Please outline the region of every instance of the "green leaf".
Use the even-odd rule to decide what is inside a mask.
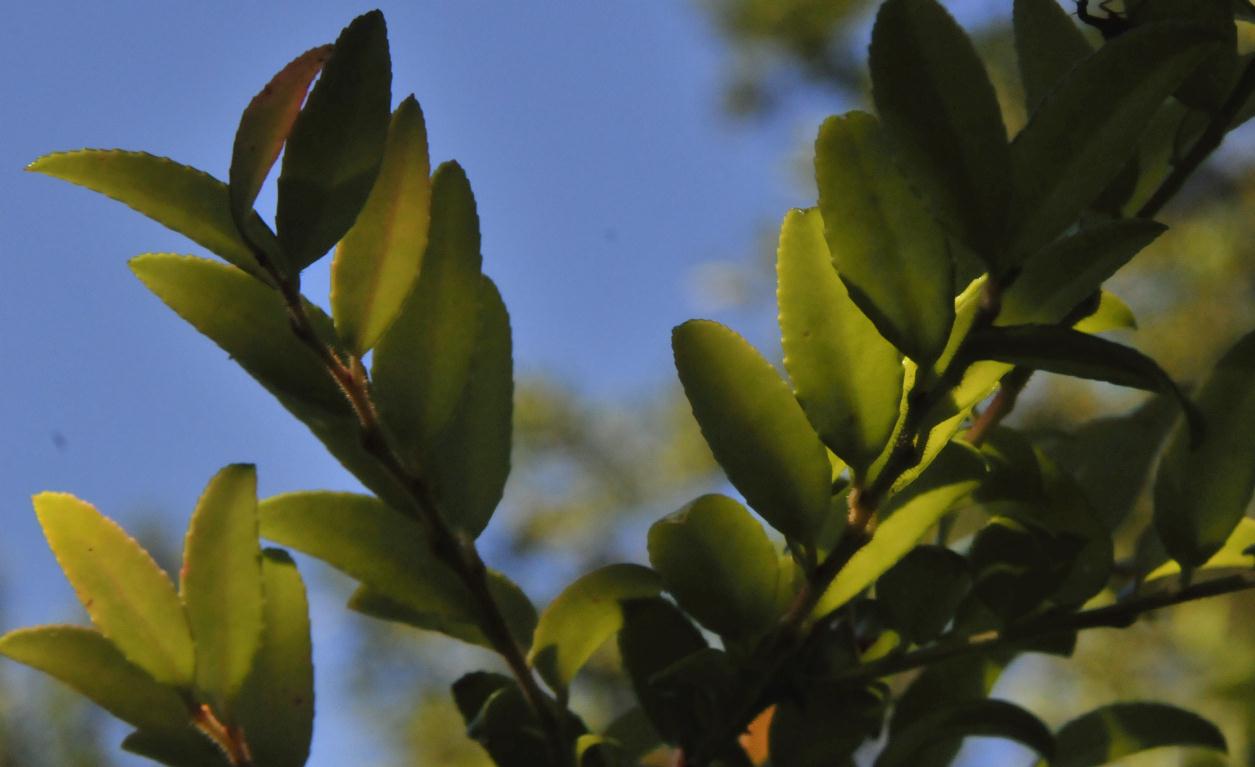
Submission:
[[[209,483],[199,501],[188,528],[183,565],[180,575],[180,592],[196,646],[196,687],[219,716],[230,720],[234,699],[249,671],[261,638],[263,605],[260,548],[258,542],[256,475],[254,466],[237,464],[222,469]]]
[[[514,384],[510,319],[499,292],[489,278],[480,276],[479,329],[468,378],[462,399],[451,421],[446,425],[428,462],[431,480],[446,519],[450,525],[473,537],[483,531],[501,500],[510,471]]]
[[[911,642],[919,644],[936,638],[950,621],[970,588],[971,578],[966,561],[962,556],[942,546],[920,545],[911,550],[906,556],[881,576],[876,583],[877,601],[886,609],[891,623]]]
[[[149,554],[116,523],[100,514],[93,506],[68,494],[46,492],[33,497],[36,514],[55,557],[98,630],[131,662],[151,675],[158,683],[189,688],[194,680],[194,648],[185,611],[168,576],[160,569]]]
[[[771,767],[830,767],[850,764],[854,753],[863,742],[876,736],[882,724],[886,702],[883,695],[872,689],[854,689],[815,686],[801,695],[789,695],[778,704],[770,725],[769,743]]]
[[[1082,542],[1070,536],[1057,534],[1031,520],[1008,514],[995,516],[974,538],[969,554],[975,578],[974,590],[982,603],[1005,624],[1041,610],[1051,596],[1062,587],[1074,562],[1080,553]],[[999,510],[1011,504],[1000,504]]]
[[[635,707],[617,717],[605,727],[604,736],[616,744],[626,760],[634,763],[662,744],[658,733],[642,709]]]
[[[815,167],[826,237],[834,263],[852,299],[890,342],[920,365],[928,365],[943,350],[954,318],[953,291],[954,268],[944,234],[900,171],[874,117],[854,111],[842,117],[830,117],[821,127],[815,149]]]
[[[288,263],[298,271],[321,257],[349,230],[372,189],[382,157],[391,110],[391,67],[384,16],[376,10],[358,17],[343,30],[288,137],[279,179],[276,220],[279,240]]]
[[[1103,289],[1099,294],[1098,304],[1094,311],[1074,324],[1073,328],[1080,332],[1091,334],[1097,334],[1115,330],[1137,330],[1137,321],[1130,307],[1121,298]]]
[[[887,517],[877,527],[870,541],[860,549],[838,573],[813,610],[812,615],[817,618],[829,614],[856,596],[907,555],[923,537],[957,501],[976,487],[985,473],[985,463],[974,450],[959,442],[952,442],[919,478],[904,491],[893,497],[891,505],[886,510]]]
[[[914,723],[938,710],[962,704],[986,699],[1005,668],[1013,657],[1013,653],[1003,651],[954,657],[926,667],[910,684],[895,702],[889,725],[891,737],[910,728]],[[912,767],[949,767],[962,744],[953,740],[949,742],[935,744],[916,754]]]
[[[1155,24],[1122,34],[1066,73],[1010,147],[1016,185],[1010,211],[1012,239],[1009,266],[1013,266],[1060,234],[1102,192],[1134,153],[1137,141],[1156,110],[1211,49],[1214,41],[1206,31],[1189,25]]]
[[[663,599],[652,597],[622,602],[623,624],[618,635],[618,645],[624,668],[631,681],[637,699],[659,737],[667,743],[690,746],[700,731],[699,723],[695,716],[693,702],[678,690],[659,683],[658,675],[690,656],[707,648],[707,643],[699,631],[679,609]]]
[[[1142,702],[1112,704],[1098,708],[1065,724],[1057,734],[1056,756],[1050,763],[1051,767],[1097,767],[1136,753],[1166,746],[1191,746],[1227,752],[1226,740],[1214,724],[1191,712],[1166,704]]]
[[[1175,97],[1187,106],[1211,115],[1217,113],[1230,94],[1238,78],[1241,61],[1239,57],[1238,34],[1232,0],[1157,0],[1130,8],[1129,17],[1137,25],[1174,21],[1196,24],[1207,29],[1219,43],[1174,93]]]
[[[939,216],[988,263],[994,264],[1004,249],[1007,203],[1011,186],[1008,140],[997,96],[973,44],[960,26],[936,0],[889,0],[880,7],[872,32],[869,63],[875,104],[885,130],[902,162]]]
[[[128,735],[121,744],[124,750],[173,767],[230,767],[227,758],[217,746],[201,733],[189,727],[177,732],[165,731],[139,730]]]
[[[622,601],[655,596],[661,591],[661,580],[655,572],[642,566],[629,564],[615,564],[601,568],[583,576],[571,584],[541,613],[528,659],[553,690],[565,691],[574,676],[596,649],[619,630],[623,622]]]
[[[227,186],[203,171],[146,153],[112,150],[85,149],[47,155],[28,165],[27,170],[46,174],[95,191],[120,202],[174,231],[185,236],[253,276],[268,282],[247,241],[242,237],[231,216]],[[278,247],[273,234],[259,217],[253,214],[245,222],[251,240],[260,243],[269,256],[277,255]]]
[[[254,203],[262,186],[291,131],[311,83],[321,70],[333,51],[333,46],[325,45],[308,50],[281,69],[250,102],[243,113],[235,136],[229,176],[230,211],[234,220],[243,232],[244,222],[253,214]]]
[[[481,266],[479,226],[474,197],[465,174],[456,163],[445,163],[436,170],[432,183],[430,236],[420,276],[395,321],[379,342],[371,364],[375,397],[381,414],[408,461],[423,461],[436,449],[439,435],[455,414],[470,375],[478,332]]]
[[[1031,115],[1051,91],[1076,64],[1093,54],[1093,49],[1070,15],[1054,0],[1013,0],[1013,27],[1018,64],[1027,102],[1027,111]]]
[[[1234,344],[1218,362],[1194,397],[1207,425],[1207,434],[1201,444],[1192,445],[1185,429],[1176,431],[1160,464],[1155,489],[1154,527],[1170,555],[1188,569],[1201,565],[1219,550],[1245,512],[1255,488],[1255,463],[1250,459],[1255,453],[1255,333],[1250,333]]]
[[[304,584],[291,558],[282,550],[268,549],[263,553],[262,572],[265,591],[264,634],[251,673],[239,698],[239,720],[251,749],[255,764],[270,767],[302,767],[308,758],[314,715],[314,686],[308,606]]]
[[[538,767],[551,764],[550,748],[536,715],[513,680],[502,675],[485,672],[473,672],[460,678],[453,686],[453,698],[467,726],[467,735],[481,744],[499,767]]]
[[[1201,437],[1203,425],[1199,411],[1154,360],[1131,348],[1069,328],[1043,325],[1020,325],[982,329],[968,338],[963,352],[972,360],[994,360],[1018,366],[1166,394],[1176,399],[1186,416],[1193,440]]]
[[[901,765],[916,765],[916,756],[943,741],[974,736],[995,737],[1013,740],[1031,748],[1050,760],[1055,750],[1055,738],[1038,718],[1024,709],[1006,701],[989,699],[962,703],[939,709],[914,721],[911,725],[894,733],[875,763],[875,767],[897,767]]]
[[[1240,520],[1229,537],[1221,548],[1197,569],[1201,572],[1219,575],[1235,571],[1244,572],[1255,570],[1255,519],[1247,517]],[[1181,573],[1181,566],[1178,562],[1169,561],[1158,567],[1145,576],[1144,582],[1148,583]]]
[[[1108,278],[1167,229],[1163,224],[1143,219],[1125,219],[1100,223],[1058,240],[1027,260],[1020,275],[1003,293],[998,321],[1001,325],[1036,324],[1052,324],[1062,321],[1094,294]]]
[[[812,544],[828,513],[831,488],[831,468],[826,451],[798,403],[772,366],[738,334],[722,325],[707,320],[692,320],[673,329],[672,340],[676,366],[694,415],[710,448],[731,482],[761,516],[776,529],[802,544]]]
[[[426,131],[422,110],[412,95],[403,101],[392,116],[379,174],[359,216],[336,249],[332,265],[331,306],[336,325],[349,350],[360,356],[373,347],[396,317],[419,274],[427,240],[430,217],[431,186]]]
[[[823,441],[861,477],[886,445],[897,419],[903,373],[900,355],[881,335],[850,298],[834,267],[824,236],[823,219],[817,209],[789,211],[782,226],[777,259],[779,317],[785,365],[793,384],[796,396]]]
[[[744,638],[761,633],[772,627],[776,613],[776,596],[778,573],[776,549],[758,522],[740,503],[721,495],[705,495],[657,522],[649,529],[648,544],[650,562],[662,578],[666,588],[686,611],[709,629],[725,637]]]
[[[120,719],[137,727],[172,730],[187,726],[189,714],[187,705],[173,687],[156,682],[150,675],[127,660],[110,641],[97,631],[77,626],[58,625],[26,628],[9,632],[0,638],[0,654],[48,674],[61,681]]]
[[[411,498],[363,447],[358,419],[346,399],[317,356],[294,335],[287,312],[277,293],[231,268],[206,260],[168,254],[147,254],[131,260],[131,269],[146,286],[185,320],[216,343],[278,399],[283,406],[304,423],[364,485],[399,508],[410,508]],[[308,303],[305,308],[319,337],[329,344],[335,338],[329,317]]]

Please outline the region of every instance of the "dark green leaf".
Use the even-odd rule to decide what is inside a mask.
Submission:
[[[289,132],[279,180],[276,221],[283,254],[292,268],[299,270],[320,258],[348,231],[369,195],[379,169],[391,111],[391,66],[384,17],[378,10],[360,16],[341,32],[318,80]]]
[[[314,717],[314,686],[308,606],[304,584],[291,558],[282,550],[268,549],[263,553],[262,565],[265,600],[263,640],[239,700],[239,719],[256,764],[268,767],[303,767],[308,756]]]
[[[100,514],[93,506],[68,494],[46,492],[33,497],[36,514],[55,557],[98,630],[131,662],[151,675],[157,682],[188,689],[194,681],[194,647],[185,612],[173,584],[148,553],[116,523]]]
[[[1182,84],[1173,95],[1188,107],[1210,114],[1217,112],[1227,99],[1239,75],[1238,35],[1232,0],[1154,0],[1130,8],[1129,15],[1132,22],[1139,25],[1175,21],[1196,24],[1208,30],[1219,43]]]
[[[228,759],[216,745],[201,733],[189,727],[181,731],[174,732],[162,730],[139,730],[128,735],[121,744],[124,750],[173,767],[229,767]]]
[[[916,756],[941,742],[971,736],[995,737],[1013,740],[1031,748],[1049,760],[1055,751],[1055,739],[1045,725],[1034,715],[1022,708],[1006,701],[989,699],[962,703],[938,709],[914,721],[911,725],[893,733],[887,745],[875,763],[875,767],[897,767],[901,765],[917,765]]]
[[[937,710],[986,698],[1011,658],[1011,653],[990,653],[952,658],[927,667],[907,688],[895,702],[890,723],[890,735],[907,730],[916,722]],[[913,767],[949,767],[960,746],[958,740],[933,745],[915,755]]]
[[[785,366],[793,383],[796,397],[825,443],[861,477],[886,445],[897,419],[903,373],[900,353],[883,338],[852,300],[836,272],[824,236],[823,219],[817,209],[789,211],[782,226],[777,259],[779,319]]]
[[[1255,518],[1245,517],[1240,521],[1222,547],[1202,565],[1197,568],[1199,572],[1221,575],[1237,572],[1249,572],[1255,569]],[[1146,575],[1144,581],[1150,582],[1181,573],[1181,566],[1175,562],[1166,562]]]
[[[907,170],[940,217],[988,263],[995,264],[1004,250],[1007,205],[1011,183],[1007,136],[997,96],[970,38],[937,0],[889,0],[880,7],[872,33],[869,63],[876,107],[886,131]],[[935,279],[945,272],[932,272]]]
[[[811,690],[804,696],[787,698],[778,704],[770,726],[769,744],[772,767],[828,767],[851,764],[854,752],[865,740],[875,737],[882,724],[886,702],[883,695],[874,690],[867,690],[819,687]]]
[[[1066,723],[1058,732],[1056,756],[1050,763],[1051,767],[1095,767],[1112,763],[1126,756],[1148,750],[1168,746],[1192,746],[1227,752],[1227,745],[1223,734],[1210,722],[1197,715],[1171,705],[1145,702],[1109,704]]]
[[[1080,550],[1082,542],[1070,536],[1056,534],[1052,531],[1012,516],[995,516],[974,538],[969,555],[975,579],[974,590],[982,602],[1003,622],[1011,622],[1040,610],[1051,595],[1061,588]]]
[[[1048,95],[1010,147],[1016,184],[1011,209],[1011,241],[1009,266],[1013,266],[1059,235],[1102,192],[1134,153],[1139,138],[1156,110],[1212,48],[1214,41],[1204,28],[1175,24],[1157,24],[1133,30],[1107,43],[1103,48],[1071,69]]]
[[[1201,444],[1192,445],[1185,430],[1179,429],[1172,438],[1159,469],[1155,489],[1155,527],[1170,555],[1188,569],[1202,564],[1219,550],[1245,512],[1255,488],[1255,421],[1255,333],[1250,333],[1234,344],[1218,362],[1196,395],[1198,406],[1207,425],[1207,434]]]
[[[258,263],[248,242],[241,236],[231,216],[227,185],[201,171],[165,158],[137,152],[86,149],[47,155],[30,164],[26,169],[62,179],[95,191],[120,202],[174,231],[184,235],[230,263],[264,281],[268,280]],[[278,245],[269,229],[255,213],[245,223],[251,240],[258,243],[272,257],[278,253]]]
[[[776,529],[802,544],[812,544],[828,513],[831,488],[831,468],[826,451],[798,403],[772,366],[740,336],[720,323],[694,319],[673,329],[672,342],[677,370],[696,419],[708,444],[729,478],[754,509]]]
[[[931,363],[944,348],[954,318],[953,295],[954,268],[944,234],[899,169],[874,117],[855,112],[826,120],[816,142],[815,169],[826,236],[833,261],[853,300],[889,341],[922,366]]]
[[[219,716],[231,719],[235,697],[248,674],[261,639],[263,627],[263,598],[260,548],[258,542],[256,475],[253,465],[234,465],[224,468],[210,481],[197,505],[186,536],[184,560],[180,575],[180,591],[196,646],[196,687]]]
[[[691,655],[708,647],[699,630],[676,607],[658,597],[623,601],[623,624],[618,636],[618,645],[625,670],[631,680],[637,699],[660,737],[668,743],[688,745],[697,735],[699,728],[692,709],[692,702],[676,691],[658,683],[657,675]]]
[[[1055,86],[1059,83],[1070,69],[1093,53],[1093,49],[1071,17],[1055,0],[1013,0],[1013,26],[1019,71],[1027,99],[1027,111],[1031,115]]]
[[[576,673],[596,650],[622,626],[623,614],[621,603],[627,600],[656,596],[661,589],[661,578],[651,570],[638,565],[616,564],[604,567],[583,576],[571,584],[541,613],[529,659],[532,664],[553,690],[565,690]]]
[[[512,679],[501,675],[484,672],[474,672],[461,677],[453,686],[453,696],[467,726],[467,735],[481,744],[499,767],[540,767],[551,764],[550,750],[535,714]]]
[[[397,108],[392,117],[379,174],[364,207],[351,228],[337,247],[332,265],[331,306],[337,328],[351,351],[360,356],[373,347],[397,316],[419,273],[427,241],[430,213],[431,184],[426,131],[422,110],[411,95]]]
[[[633,708],[615,718],[605,729],[604,736],[616,744],[626,760],[633,763],[662,744],[659,734],[641,708]]]
[[[885,609],[892,624],[910,641],[918,644],[936,638],[950,621],[971,585],[971,579],[965,558],[942,546],[921,545],[916,547],[876,581],[876,599]]]
[[[648,542],[650,563],[660,575],[667,590],[687,612],[709,629],[725,637],[742,638],[758,634],[771,628],[776,616],[777,554],[761,525],[736,501],[721,495],[704,495],[650,527]]]
[[[431,217],[429,240],[421,274],[395,321],[379,342],[372,363],[375,396],[383,419],[396,439],[406,461],[423,461],[435,450],[442,430],[454,416],[472,368],[479,323],[479,301],[482,289],[479,223],[472,191],[464,172],[456,163],[445,163],[438,168],[432,182]]]

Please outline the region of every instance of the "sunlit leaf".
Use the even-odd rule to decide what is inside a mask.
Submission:
[[[1093,54],[1093,49],[1070,15],[1054,0],[1013,0],[1013,28],[1019,69],[1027,100],[1027,111],[1031,114],[1073,66]]]
[[[380,166],[391,110],[391,66],[384,17],[377,9],[356,18],[339,36],[319,78],[288,134],[278,185],[276,224],[284,256],[292,268],[299,270],[321,257],[349,230],[370,193]]]
[[[1226,740],[1217,727],[1202,717],[1171,705],[1145,702],[1112,703],[1094,710],[1065,724],[1057,733],[1057,750],[1050,767],[1099,767],[1139,752],[1169,746],[1189,746],[1227,752]]]
[[[332,265],[331,306],[337,328],[349,349],[359,356],[372,348],[395,318],[418,276],[427,242],[430,208],[431,187],[426,131],[422,110],[411,95],[397,108],[392,117],[379,174],[364,207],[351,228],[337,247]]]
[[[220,717],[230,718],[235,697],[249,671],[262,635],[263,592],[257,516],[256,473],[253,466],[236,464],[222,469],[210,482],[201,497],[189,525],[180,580],[180,592],[196,646],[196,685]]]
[[[918,764],[914,761],[917,755],[942,741],[972,736],[993,737],[1013,740],[1031,748],[1048,759],[1052,757],[1055,749],[1055,738],[1038,718],[1024,709],[1006,701],[989,699],[958,704],[939,709],[914,721],[911,725],[895,732],[875,763],[875,767],[895,767]]]
[[[899,352],[886,341],[852,301],[836,272],[824,236],[823,220],[818,210],[789,211],[781,230],[777,260],[779,318],[785,365],[800,403],[825,444],[862,476],[888,441],[898,414],[903,371]]]
[[[1136,318],[1131,308],[1121,299],[1111,292],[1104,290],[1099,293],[1098,304],[1094,311],[1074,324],[1073,328],[1079,332],[1091,334],[1097,334],[1115,330],[1134,330],[1138,327]]]
[[[900,171],[874,117],[855,112],[826,120],[816,141],[815,170],[826,237],[837,271],[848,288],[850,297],[888,340],[913,360],[926,365],[936,358],[945,345],[954,318],[953,293],[954,268],[943,232]]]
[[[677,370],[695,417],[709,446],[731,481],[756,511],[777,530],[804,544],[812,543],[828,512],[831,489],[830,466],[825,449],[787,385],[765,359],[739,335],[719,323],[695,319],[673,329],[672,342]]]
[[[1200,573],[1221,575],[1233,572],[1244,572],[1255,571],[1255,518],[1246,517],[1241,519],[1221,548],[1197,569]],[[1174,561],[1169,561],[1156,568],[1145,576],[1144,581],[1148,583],[1179,574],[1181,570],[1180,564]]]
[[[33,498],[36,515],[61,568],[98,629],[131,662],[151,675],[158,683],[190,688],[194,678],[194,647],[186,615],[172,582],[143,548],[120,527],[89,504],[65,493],[41,493]]]

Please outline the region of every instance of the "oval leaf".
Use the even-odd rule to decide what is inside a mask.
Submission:
[[[994,737],[1013,740],[1031,748],[1049,760],[1055,752],[1055,737],[1038,718],[1024,709],[1006,701],[990,699],[963,703],[940,709],[922,717],[893,735],[875,763],[875,767],[896,767],[916,764],[915,759],[918,754],[940,742],[972,736]]]
[[[173,767],[230,767],[226,757],[216,744],[199,731],[188,727],[181,731],[149,730],[140,730],[132,733],[125,738],[121,745],[124,750]]]
[[[1161,462],[1156,481],[1154,521],[1156,530],[1168,553],[1185,568],[1190,569],[1203,564],[1219,550],[1243,516],[1255,489],[1255,417],[1255,332],[1241,338],[1220,360],[1196,394],[1197,405],[1207,425],[1207,434],[1200,444],[1192,445],[1187,433],[1178,428]]]
[[[292,127],[285,150],[279,179],[276,219],[279,240],[289,265],[298,271],[321,257],[349,230],[370,193],[380,166],[391,110],[391,67],[384,16],[377,10],[361,15],[342,31],[317,83]]]
[[[826,451],[791,392],[772,366],[739,335],[722,325],[707,320],[693,320],[676,327],[671,334],[676,366],[694,415],[710,448],[733,484],[771,526],[802,544],[812,544],[828,513],[831,486],[830,467]]]
[[[431,189],[426,129],[421,108],[411,95],[402,102],[392,116],[379,174],[364,207],[351,228],[337,247],[332,265],[331,306],[337,328],[349,349],[359,356],[372,348],[395,318],[418,276],[427,242]]]
[[[893,626],[899,629],[908,640],[917,644],[936,638],[951,620],[971,586],[971,576],[965,559],[955,552],[941,546],[920,545],[916,547],[876,581],[877,602],[884,606]]]
[[[196,685],[219,716],[230,719],[235,696],[249,671],[261,637],[263,601],[257,515],[256,472],[252,465],[230,465],[219,472],[210,482],[197,504],[186,537],[180,589],[196,647]]]
[[[33,498],[36,514],[57,560],[98,630],[131,662],[150,674],[158,683],[190,688],[194,678],[194,648],[185,611],[169,578],[137,542],[89,504],[65,493],[41,493]]]
[[[187,707],[174,687],[157,683],[150,675],[127,660],[110,641],[98,632],[87,628],[66,625],[34,627],[12,631],[0,638],[0,654],[46,673],[68,685],[118,718],[137,727],[171,730],[187,727],[189,719]]]
[[[886,445],[897,419],[904,373],[899,352],[887,342],[853,302],[835,270],[824,238],[823,219],[817,209],[789,211],[782,226],[777,259],[779,319],[785,366],[792,381],[796,397],[825,443],[861,477]]]
[[[1031,115],[1055,86],[1059,83],[1070,69],[1093,53],[1093,49],[1070,15],[1054,0],[1013,0],[1013,29],[1019,69],[1027,101],[1027,111]]]
[[[741,638],[755,635],[770,628],[776,615],[776,594],[778,575],[777,554],[761,525],[736,501],[721,495],[705,495],[654,524],[649,530],[648,545],[650,562],[662,578],[666,588],[686,611],[709,629],[725,637]]]
[[[1111,704],[1094,710],[1065,724],[1058,732],[1056,756],[1050,763],[1051,767],[1098,767],[1139,752],[1167,746],[1194,746],[1227,753],[1227,745],[1223,735],[1214,724],[1191,712],[1166,704],[1141,702]]]
[[[1196,569],[1201,572],[1219,575],[1236,572],[1247,572],[1255,570],[1255,518],[1242,518],[1222,547],[1209,559]],[[1169,561],[1156,568],[1145,576],[1144,583],[1148,583],[1181,573],[1180,563]]]
[[[936,0],[888,0],[881,7],[873,27],[869,62],[875,106],[885,129],[906,168],[940,217],[991,266],[1003,251],[1008,193],[1011,186],[1008,140],[997,96],[973,44],[961,27]]]
[[[604,567],[583,576],[571,584],[541,613],[528,659],[553,690],[565,691],[573,677],[593,653],[623,625],[622,601],[656,596],[661,591],[661,580],[656,572],[638,565],[617,564]]]
[[[834,263],[853,300],[889,341],[922,366],[929,363],[943,350],[954,318],[953,293],[954,268],[942,231],[899,170],[874,117],[854,111],[846,116],[829,118],[821,127],[815,149],[815,170],[826,237]]]
[[[657,683],[658,675],[691,655],[707,648],[707,644],[700,632],[678,608],[661,598],[647,598],[623,602],[623,625],[618,635],[618,645],[623,664],[642,708],[656,732],[654,736],[673,744],[685,739],[685,746],[702,730],[694,715],[694,701],[687,699],[677,690]]]

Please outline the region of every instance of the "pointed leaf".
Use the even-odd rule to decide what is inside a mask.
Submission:
[[[936,638],[950,621],[970,588],[971,578],[965,558],[942,546],[921,545],[914,548],[901,560],[881,576],[876,583],[877,602],[885,607],[893,626],[899,629],[909,641],[919,644]]]
[[[708,647],[700,632],[678,608],[663,599],[654,597],[623,602],[623,625],[618,634],[618,644],[624,667],[631,681],[636,697],[659,736],[668,743],[688,745],[700,730],[700,724],[694,716],[692,703],[676,690],[657,683],[657,675],[688,657]]]
[[[676,367],[696,419],[708,444],[732,483],[771,526],[804,545],[812,543],[828,512],[831,482],[827,452],[807,420],[805,414],[772,366],[738,334],[722,325],[707,320],[692,320],[673,329],[672,340]]]
[[[281,550],[267,548],[262,557],[263,582],[265,589],[265,628],[261,645],[239,701],[239,719],[256,764],[271,767],[302,767],[308,757],[314,717],[314,684],[308,606],[304,584],[291,558]]]
[[[935,711],[955,705],[986,699],[1015,653],[1003,652],[954,657],[929,666],[913,680],[904,692],[895,700],[890,723],[890,736],[910,728],[915,722]],[[949,767],[960,748],[961,742],[953,741],[935,744],[914,756],[913,767]]]
[[[1055,738],[1038,718],[1024,709],[1006,701],[990,699],[958,704],[937,710],[920,718],[899,732],[895,732],[875,763],[875,767],[896,767],[916,764],[915,758],[920,753],[942,741],[974,736],[993,737],[1013,740],[1031,748],[1050,760],[1055,750]]]
[[[1155,529],[1170,555],[1188,569],[1202,564],[1218,551],[1245,513],[1255,487],[1255,415],[1255,332],[1241,338],[1220,360],[1195,396],[1207,426],[1207,435],[1201,443],[1192,446],[1185,431],[1177,429],[1160,464],[1155,489]]]
[[[601,568],[581,577],[571,584],[541,613],[528,659],[553,690],[565,690],[574,676],[593,653],[623,625],[622,601],[656,596],[661,591],[661,580],[655,572],[639,565],[616,564]]]
[[[395,320],[374,351],[372,370],[376,400],[381,413],[407,460],[425,460],[434,449],[441,431],[455,414],[470,374],[478,330],[481,263],[479,225],[474,198],[466,176],[456,163],[446,163],[438,168],[432,181],[431,226],[421,275]]]
[[[1219,575],[1235,572],[1255,571],[1255,518],[1246,517],[1241,519],[1222,547],[1203,564],[1196,569],[1201,572]],[[1148,583],[1181,573],[1181,565],[1174,561],[1169,561],[1158,567],[1145,576],[1144,582]]]
[[[870,541],[859,550],[839,572],[811,613],[816,618],[829,614],[856,596],[907,555],[924,536],[952,507],[954,503],[975,488],[985,473],[984,462],[975,451],[958,442],[952,442],[922,475],[903,492],[894,497],[886,518],[877,527]]]
[[[116,150],[87,149],[47,155],[30,164],[27,170],[46,174],[95,191],[120,202],[174,231],[184,235],[232,264],[264,281],[269,281],[257,261],[249,244],[240,234],[230,214],[227,186],[206,173],[170,160],[145,153]],[[251,240],[259,243],[272,258],[278,251],[274,236],[256,214],[251,214],[245,222]]]
[[[528,767],[551,764],[550,749],[536,715],[513,680],[503,675],[484,672],[473,672],[460,678],[453,686],[453,698],[467,726],[467,735],[481,744],[498,767]]]
[[[1051,767],[1097,767],[1146,750],[1168,746],[1194,746],[1227,753],[1227,745],[1223,735],[1214,724],[1191,712],[1166,704],[1142,702],[1112,704],[1098,708],[1065,724],[1058,732],[1056,756],[1050,763]]]
[[[845,116],[829,118],[821,127],[816,144],[815,168],[826,238],[837,270],[849,291],[849,295],[886,338],[916,362],[927,364],[936,358],[945,345],[953,320],[953,266],[943,232],[900,172],[874,117],[855,111]]]
[[[68,685],[118,718],[135,726],[167,730],[186,727],[189,717],[187,706],[173,687],[157,683],[150,675],[127,660],[110,641],[97,631],[82,627],[65,625],[34,627],[12,631],[0,638],[0,654],[46,673]]]
[[[310,85],[332,53],[333,46],[325,45],[308,50],[285,66],[250,102],[243,113],[235,136],[229,176],[231,215],[243,231],[242,222],[253,214],[253,205],[296,120]]]
[[[279,241],[288,264],[299,270],[320,258],[349,230],[366,200],[377,175],[386,138],[391,110],[391,67],[385,22],[379,10],[357,17],[340,35],[288,137],[278,184],[277,223]]]
[[[1008,193],[1011,187],[1010,164],[1007,136],[996,94],[973,44],[960,26],[936,0],[888,0],[880,8],[873,28],[869,61],[875,104],[885,130],[909,172],[941,219],[988,262],[994,262],[1003,251]]]
[[[224,468],[210,482],[197,505],[187,532],[180,588],[196,648],[196,686],[220,717],[230,718],[235,696],[247,675],[261,639],[263,603],[260,548],[258,542],[256,475],[254,466],[237,464]]]
[[[397,108],[392,117],[379,174],[364,207],[351,228],[337,247],[332,265],[331,306],[337,328],[351,351],[360,356],[372,348],[395,318],[418,276],[427,241],[430,210],[431,185],[426,132],[422,111],[414,97],[410,96]]]
[[[1099,293],[1098,305],[1093,312],[1080,320],[1072,327],[1077,331],[1090,334],[1097,334],[1115,330],[1134,330],[1138,327],[1135,315],[1129,306],[1122,299],[1108,291],[1104,290]]]
[[[1070,70],[1034,114],[1030,122],[1011,144],[1011,155],[1016,183],[1010,212],[1012,239],[1009,268],[1059,235],[1099,195],[1132,156],[1138,140],[1156,110],[1212,48],[1213,40],[1203,28],[1174,24],[1155,24],[1123,34]]]
[[[782,225],[777,262],[779,314],[785,367],[792,381],[797,399],[825,443],[861,477],[886,445],[898,416],[903,370],[900,355],[851,300],[835,269],[824,237],[823,220],[818,210],[790,211]]]
[[[1013,0],[1013,28],[1019,69],[1027,101],[1027,110],[1030,116],[1073,66],[1093,54],[1093,49],[1070,15],[1054,0]]]
[[[709,629],[725,637],[738,638],[753,636],[771,628],[776,616],[777,558],[775,547],[757,520],[736,501],[721,495],[705,495],[655,523],[649,530],[648,543],[650,562],[662,578],[666,588],[686,611]]]
[[[161,570],[146,551],[117,525],[85,502],[65,493],[41,493],[33,498],[37,516],[57,560],[97,628],[131,662],[150,674],[158,683],[188,688],[194,680],[194,647],[184,609],[168,576]]]
[[[173,767],[229,767],[229,761],[220,749],[201,732],[189,727],[177,732],[162,730],[139,730],[128,735],[121,744],[124,750]]]

